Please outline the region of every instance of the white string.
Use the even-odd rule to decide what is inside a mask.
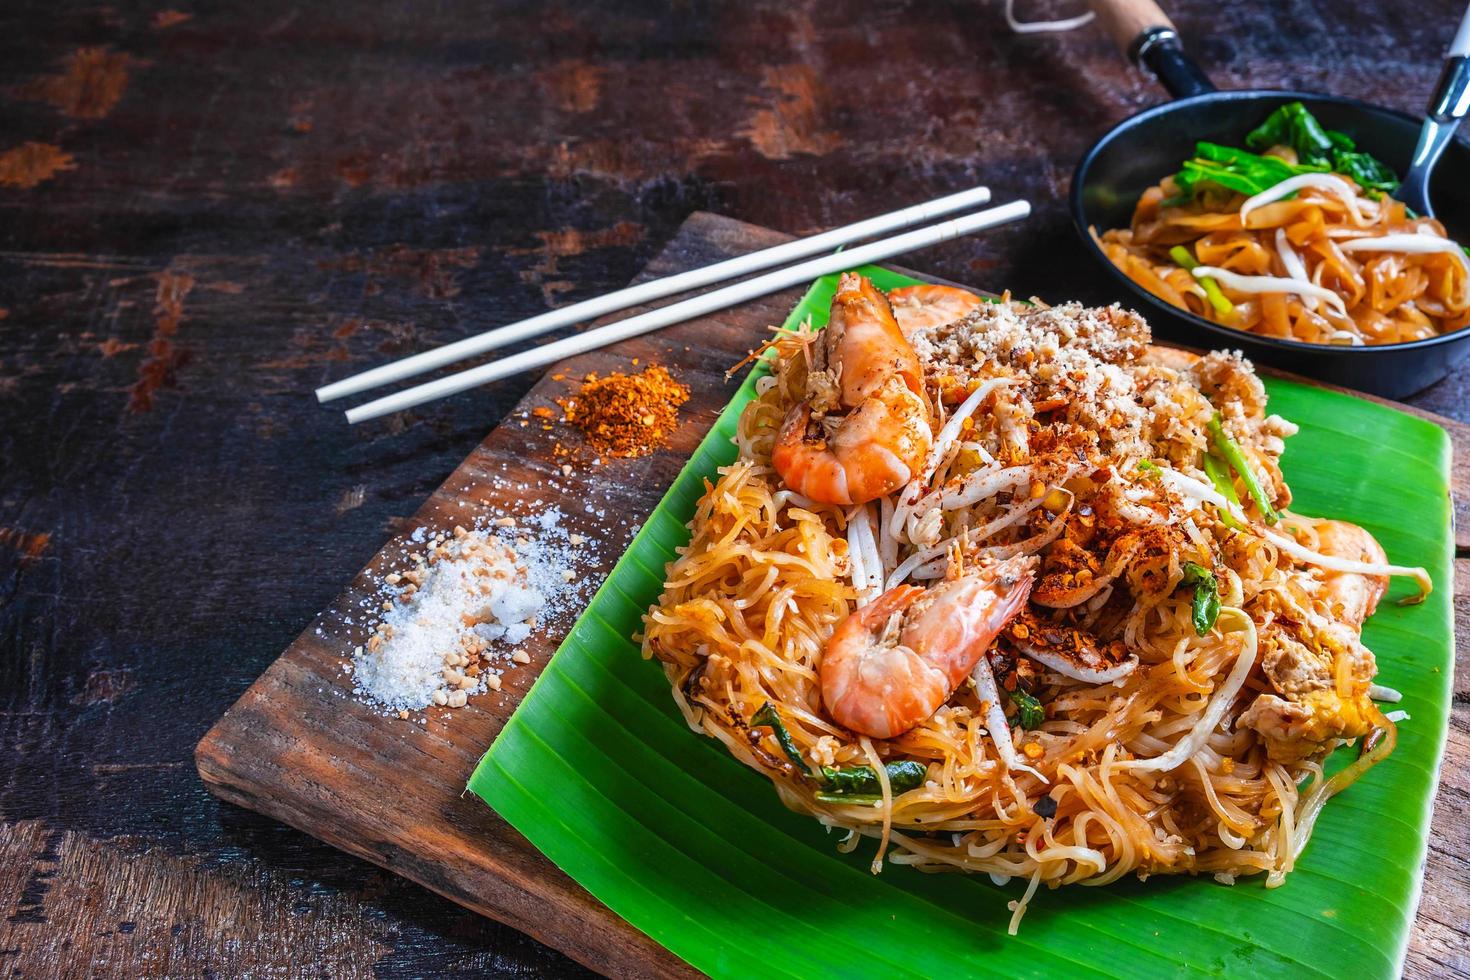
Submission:
[[[1018,21],[1014,15],[1014,0],[1005,0],[1004,11],[1006,22],[1013,32],[1019,34],[1062,32],[1073,30],[1091,22],[1095,15],[1091,12],[1065,19],[1026,22]]]

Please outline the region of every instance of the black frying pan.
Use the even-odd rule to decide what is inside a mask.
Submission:
[[[1257,362],[1390,398],[1407,396],[1439,380],[1470,355],[1470,328],[1415,342],[1365,347],[1331,346],[1270,338],[1222,327],[1161,300],[1130,280],[1107,259],[1088,231],[1128,227],[1135,204],[1142,193],[1191,157],[1199,139],[1236,146],[1280,104],[1300,99],[1327,128],[1344,131],[1365,149],[1402,174],[1407,172],[1420,135],[1421,119],[1356,100],[1310,93],[1262,90],[1218,91],[1184,51],[1174,28],[1152,0],[1091,0],[1102,21],[1132,60],[1151,71],[1176,100],[1127,118],[1102,137],[1083,158],[1074,175],[1070,197],[1073,220],[1088,249],[1147,315],[1158,337],[1195,347],[1240,349]],[[1451,138],[1428,184],[1435,213],[1455,240],[1470,243],[1470,147]],[[1462,103],[1470,66],[1462,55],[1447,64],[1440,95]]]

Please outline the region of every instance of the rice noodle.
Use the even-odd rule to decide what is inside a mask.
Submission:
[[[1227,607],[1220,610],[1219,617],[1230,616],[1238,621],[1244,633],[1241,649],[1233,669],[1217,691],[1212,696],[1200,719],[1185,737],[1179,741],[1167,752],[1154,758],[1126,760],[1115,764],[1116,768],[1140,771],[1169,771],[1189,760],[1201,749],[1223,717],[1225,712],[1241,689],[1255,664],[1257,649],[1256,627],[1250,617],[1237,607]]]
[[[1270,712],[1282,701],[1317,711],[1259,667],[1269,639],[1353,647],[1356,627],[1318,569],[1397,570],[1337,560],[1323,524],[1288,515],[1299,527],[1264,528],[1177,460],[1198,460],[1213,410],[1226,414],[1246,454],[1283,494],[1277,464],[1291,424],[1267,415],[1259,381],[1239,358],[1217,353],[1191,362],[1139,354],[1148,332],[1126,311],[998,304],[978,308],[963,320],[910,330],[931,417],[931,456],[911,468],[923,479],[861,505],[839,506],[791,493],[772,456],[778,432],[799,400],[814,397],[805,342],[778,338],[771,382],[740,416],[735,439],[739,452],[697,502],[688,543],[668,566],[664,593],[643,619],[643,652],[662,663],[683,718],[772,782],[782,802],[837,831],[842,852],[876,841],[876,860],[928,871],[958,870],[1029,885],[1012,910],[1015,923],[1041,883],[1106,885],[1130,874],[1197,874],[1231,881],[1260,873],[1273,888],[1288,874],[1322,804],[1385,753],[1373,745],[1347,777],[1322,778],[1322,762],[1335,746],[1391,724],[1368,698],[1372,659],[1337,655],[1321,673],[1324,707],[1305,736],[1274,734]],[[972,624],[926,583],[968,577],[1032,581],[1020,618]],[[845,647],[850,672],[831,644],[845,620],[883,588],[919,585],[918,602],[872,633],[867,650]],[[936,685],[915,665],[916,688],[884,663],[898,642],[927,662],[962,654],[967,675]],[[1191,561],[1213,571],[1223,612],[1200,634],[1197,584],[1182,580]],[[1321,276],[1322,241],[1308,243],[1288,226],[1288,242],[1311,274]],[[961,389],[970,394],[945,417],[944,398]],[[1458,275],[1458,266],[1439,255],[1437,269]],[[769,705],[781,726],[756,722]],[[999,572],[996,561],[1034,554]],[[1271,221],[1295,203],[1272,206]],[[820,487],[793,474],[793,486]]]
[[[1283,551],[1300,561],[1333,571],[1372,575],[1413,577],[1420,589],[1420,595],[1411,601],[1423,601],[1432,591],[1433,585],[1426,568],[1364,562],[1325,555],[1302,546],[1295,539],[1259,525],[1251,520],[1240,507],[1203,483],[1172,469],[1160,469],[1160,476],[1183,496],[1198,503],[1210,503],[1249,527],[1253,533],[1270,541]]]
[[[1456,258],[1466,274],[1465,289],[1462,293],[1465,303],[1470,303],[1470,259],[1458,243],[1432,234],[1415,233],[1411,234],[1394,234],[1378,237],[1353,238],[1343,241],[1340,247],[1343,252],[1350,253],[1364,251],[1389,252],[1408,254],[1424,254],[1447,253]]]
[[[1018,934],[1019,925],[1031,900],[1035,893],[1041,877],[1041,869],[1039,865],[1032,875],[1029,883],[1021,899],[1008,903],[1008,907],[1013,913],[1008,925],[1008,934],[1014,936]]]
[[[873,746],[870,739],[862,736],[860,743],[867,759],[869,765],[875,774],[880,788],[882,819],[882,827],[880,844],[870,867],[871,872],[876,875],[881,872],[883,858],[888,848],[892,828],[893,806],[893,792],[886,768]]]
[[[1373,749],[1363,754],[1329,779],[1325,779],[1319,774],[1306,795],[1302,798],[1295,821],[1297,830],[1292,846],[1292,859],[1298,858],[1310,839],[1312,829],[1323,807],[1332,796],[1346,789],[1376,763],[1391,754],[1397,743],[1397,727],[1391,720],[1380,715],[1382,737]]]

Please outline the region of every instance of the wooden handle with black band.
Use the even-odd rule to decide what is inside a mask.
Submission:
[[[1145,32],[1160,28],[1175,31],[1174,25],[1160,7],[1152,0],[1088,0],[1089,5],[1121,53],[1130,58],[1136,57],[1135,43]]]

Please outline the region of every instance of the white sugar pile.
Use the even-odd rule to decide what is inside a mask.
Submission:
[[[418,529],[409,540],[424,550],[404,555],[412,567],[383,577],[389,596],[372,637],[354,652],[350,667],[359,699],[404,715],[433,704],[461,708],[472,693],[501,687],[501,671],[510,665],[530,663],[530,657],[518,647],[549,617],[577,607],[588,564],[596,560],[596,553],[580,535],[570,534],[561,527],[562,511],[551,505],[523,524],[507,517],[471,530],[456,526],[452,535]]]

